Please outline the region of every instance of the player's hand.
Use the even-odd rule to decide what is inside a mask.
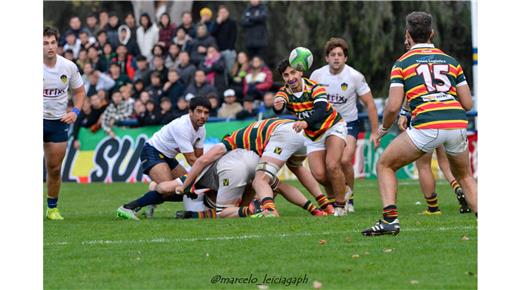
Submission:
[[[406,116],[400,115],[397,122],[398,126],[401,131],[405,131],[407,128],[407,124],[408,120]]]
[[[174,193],[178,195],[182,195],[184,193],[184,189],[185,190],[183,185],[181,184],[179,185],[177,185],[174,190]]]
[[[299,133],[302,130],[306,129],[308,126],[307,122],[305,121],[296,121],[295,123],[294,121],[293,128],[294,130]]]
[[[282,110],[285,103],[285,100],[281,97],[276,97],[274,100],[273,106],[275,110],[279,111]]]
[[[378,148],[380,145],[381,139],[378,139],[376,134],[374,134],[372,133],[369,139],[370,140],[368,141],[373,143],[375,148]]]
[[[61,118],[61,122],[68,124],[74,123],[76,121],[77,117],[76,113],[72,112],[68,112]]]
[[[390,128],[384,128],[383,125],[380,125],[380,126],[377,133],[376,140],[377,143],[380,144],[382,137],[388,133]]]

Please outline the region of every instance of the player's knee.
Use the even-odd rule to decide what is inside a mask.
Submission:
[[[326,166],[327,172],[337,172],[341,170],[341,164],[340,160],[331,160],[327,162],[326,161]]]
[[[50,165],[47,169],[48,175],[51,176],[59,176],[61,173],[61,164],[57,165]]]
[[[328,183],[327,175],[325,170],[315,170],[311,171],[313,176],[320,184],[324,185]]]

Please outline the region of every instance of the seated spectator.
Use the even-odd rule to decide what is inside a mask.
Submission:
[[[184,95],[185,90],[186,88],[185,86],[180,79],[180,77],[178,71],[173,68],[170,68],[168,74],[168,81],[164,84],[163,89],[163,96],[169,97],[173,105],[177,102],[177,99]]]
[[[154,102],[151,100],[145,103],[146,111],[144,117],[141,121],[141,125],[144,126],[159,125],[160,123],[159,112]]]
[[[251,66],[245,78],[243,92],[245,96],[250,95],[256,100],[262,100],[263,96],[271,87],[273,83],[273,78],[272,73],[268,67],[264,65],[263,61],[259,56],[255,56],[252,60]]]
[[[274,102],[274,94],[271,92],[266,92],[263,98],[263,102],[259,110],[262,114],[262,119],[266,119],[276,117],[276,113],[275,113],[273,108]]]
[[[152,57],[154,58],[158,56],[160,57],[164,57],[166,53],[165,52],[165,48],[163,44],[162,43],[158,43],[154,45],[152,49]]]
[[[132,37],[132,33],[130,28],[126,25],[124,24],[119,26],[118,31],[118,46],[121,45],[125,46],[127,50],[128,54],[130,54],[134,58],[140,54],[140,52],[136,42],[132,41],[131,42]]]
[[[179,54],[179,60],[180,62],[178,67],[177,68],[178,71],[182,81],[187,86],[191,84],[193,80],[195,74],[196,68],[193,64],[190,63],[190,58],[189,53],[185,51],[181,51]]]
[[[132,81],[134,78],[136,66],[134,58],[130,53],[129,55],[127,48],[122,44],[117,47],[116,52],[116,57],[112,59],[112,63],[116,63],[120,66],[121,72],[121,73],[127,75]]]
[[[115,63],[112,63],[109,68],[110,73],[110,77],[115,81],[115,84],[113,88],[114,91],[118,91],[121,86],[126,85],[124,84],[132,83],[129,77],[125,74],[121,73],[119,64]]]
[[[176,106],[173,110],[174,119],[176,119],[184,115],[189,113],[189,104],[186,98],[184,97],[180,97],[177,101]],[[190,98],[191,99],[193,96]]]
[[[134,80],[133,87],[132,98],[135,100],[139,99],[140,94],[145,90],[145,88],[143,80],[136,80],[135,82]]]
[[[197,37],[193,40],[191,52],[190,57],[193,64],[197,66],[203,61],[207,52],[207,48],[210,46],[217,46],[215,38],[208,33],[206,26],[202,24],[197,26]]]
[[[87,53],[87,51],[83,48],[81,48],[79,52],[78,58],[76,61],[76,65],[77,65],[80,72],[81,73],[83,72],[85,64],[88,62]]]
[[[77,38],[73,32],[69,31],[65,36],[66,43],[63,45],[65,51],[70,50],[68,49],[72,50],[73,54],[73,58],[76,59],[78,58],[79,52],[81,48],[81,43],[79,39]]]
[[[206,28],[209,34],[212,34],[215,28],[216,24],[214,20],[212,20],[212,11],[210,8],[206,7],[205,7],[201,9],[199,13],[200,15],[200,22],[197,24],[199,25],[201,24],[206,26]]]
[[[145,90],[149,93],[150,97],[151,100],[157,105],[159,105],[160,98],[163,96],[163,88],[160,77],[160,73],[158,72],[153,72],[151,76],[151,84]]]
[[[160,103],[160,112],[159,116],[161,125],[162,124],[167,124],[173,120],[174,118],[175,120],[175,115],[172,110],[172,105],[171,100],[167,97],[162,97]]]
[[[93,46],[92,46],[88,48],[87,53],[88,62],[90,62],[91,63],[94,70],[98,70],[102,72],[106,72],[108,69],[106,62],[104,65],[101,61],[101,59],[99,56],[99,51]]]
[[[89,34],[86,30],[82,30],[79,34],[79,38],[80,42],[82,48],[87,49],[95,44],[96,39],[93,37],[89,36]]]
[[[72,50],[73,49],[68,49],[64,51],[63,56],[65,58],[75,63],[74,54]]]
[[[211,106],[211,108],[209,112],[209,117],[218,117],[219,101],[218,95],[214,93],[210,93],[208,96]]]
[[[98,49],[99,50],[103,50],[106,43],[107,45],[108,41],[108,40],[106,32],[107,31],[101,30],[97,33],[96,39],[96,43],[95,44]]]
[[[162,83],[166,82],[168,73],[168,70],[164,64],[165,62],[163,57],[161,56],[156,56],[153,58],[153,62],[152,71],[154,72],[158,72],[160,75],[161,81]]]
[[[146,108],[144,103],[139,99],[137,99],[134,103],[134,107],[132,117],[130,118],[136,119],[138,122],[139,126],[141,126],[145,117],[146,113]]]
[[[79,132],[81,127],[85,128],[89,128],[90,132],[96,132],[101,126],[100,117],[106,108],[107,106],[106,102],[103,102],[97,94],[93,94],[90,98],[86,98],[82,110],[78,116],[74,124],[73,129],[73,144],[75,149],[78,150],[80,149],[80,143],[78,139]]]
[[[162,43],[164,47],[168,49],[175,34],[176,27],[175,24],[171,23],[170,15],[169,14],[165,12],[165,13],[161,14],[159,21],[159,39],[158,41]]]
[[[138,56],[136,60],[137,60],[137,68],[134,74],[134,81],[141,80],[143,81],[145,87],[147,87],[150,83],[150,81],[151,71],[149,67],[148,62],[145,56]]]
[[[102,128],[107,134],[113,138],[115,138],[115,134],[112,129],[116,122],[124,120],[132,116],[133,108],[128,102],[124,101],[120,92],[116,90],[112,95],[112,100],[106,109],[101,118]]]
[[[102,50],[104,52],[101,54],[100,61],[100,66],[104,68],[107,68],[102,72],[107,72],[112,61],[112,59],[116,57],[115,51],[114,53],[112,47],[109,43],[105,43]]]
[[[101,90],[109,91],[114,87],[116,83],[111,77],[106,74],[99,71],[93,71],[88,77],[88,82],[85,82],[85,90],[87,94],[87,96],[91,96],[98,93]]]
[[[180,50],[178,46],[174,44],[173,44],[169,47],[167,56],[165,62],[165,66],[169,69],[178,67],[180,63],[179,56]]]
[[[132,95],[133,84],[130,83],[125,85],[120,88],[120,92],[122,96],[123,100],[127,102],[133,106],[135,100],[131,97]]]
[[[224,92],[224,102],[221,107],[218,111],[218,117],[221,118],[235,118],[237,113],[243,110],[243,107],[237,102],[234,90],[230,89],[229,89]]]
[[[190,52],[191,50],[192,41],[193,39],[192,38],[186,31],[183,27],[179,27],[176,31],[176,35],[173,39],[173,44],[177,45],[180,49],[181,51],[185,51]]]
[[[149,101],[151,101],[150,95],[147,91],[143,91],[143,93],[142,91],[139,97],[139,99],[143,104],[147,105],[145,104]]]
[[[137,30],[137,41],[140,51],[142,55],[146,56],[148,61],[152,61],[152,48],[157,42],[159,38],[159,30],[155,24],[151,22],[150,16],[146,13],[141,14],[139,22],[141,24]]]
[[[252,97],[248,96],[244,98],[243,105],[243,110],[237,113],[236,116],[237,119],[241,120],[254,117],[256,118],[258,113],[258,110],[254,108],[254,100]]]
[[[214,85],[217,89],[218,93],[221,94],[227,87],[227,77],[225,64],[225,60],[215,46],[209,46],[207,50],[206,56],[203,62],[199,65],[199,69],[203,70],[206,74],[206,79],[209,84]]]
[[[210,92],[211,93],[217,93],[217,89],[206,81],[206,76],[203,70],[196,70],[194,78],[194,82],[186,88],[186,93],[190,93],[196,97],[204,96],[208,96]]]
[[[230,87],[236,91],[238,100],[243,100],[243,94],[244,80],[249,68],[249,61],[248,57],[246,53],[242,51],[243,52],[239,52],[237,58],[232,67],[230,74],[231,80]]]

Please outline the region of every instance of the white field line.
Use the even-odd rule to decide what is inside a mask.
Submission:
[[[358,233],[360,230],[352,230],[348,231],[325,232],[309,233],[291,233],[267,235],[258,235],[254,234],[250,235],[230,236],[210,237],[203,237],[181,238],[172,239],[164,238],[143,239],[135,240],[90,240],[78,242],[69,242],[65,241],[46,243],[43,245],[47,247],[69,245],[77,244],[78,245],[125,244],[172,243],[176,243],[200,241],[211,241],[234,240],[262,239],[269,238],[287,238],[296,237],[313,236],[336,235],[341,235],[351,233]],[[470,226],[460,226],[456,227],[439,227],[433,231],[453,231],[472,230],[476,230],[478,227]],[[403,232],[415,232],[428,231],[432,229],[414,227],[405,227]]]

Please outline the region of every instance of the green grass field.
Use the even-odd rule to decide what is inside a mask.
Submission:
[[[118,206],[141,195],[148,187],[144,184],[63,184],[59,207],[66,220],[58,222],[44,221],[44,289],[258,289],[257,284],[262,284],[266,276],[276,282],[266,283],[269,289],[285,289],[289,288],[312,289],[315,281],[320,281],[322,289],[477,289],[477,223],[473,214],[459,215],[456,199],[447,183],[439,183],[437,189],[443,216],[424,216],[417,214],[427,208],[416,181],[401,181],[398,205],[402,230],[398,236],[362,237],[361,230],[374,224],[381,216],[381,205],[376,181],[358,179],[356,187],[356,212],[345,217],[313,217],[302,209],[289,204],[281,197],[275,199],[282,217],[275,219],[172,220],[176,211],[182,208],[181,203],[165,203],[159,207],[153,220],[134,221],[117,219],[114,214]],[[284,286],[283,282],[295,282],[299,276],[304,280],[297,286]]]

